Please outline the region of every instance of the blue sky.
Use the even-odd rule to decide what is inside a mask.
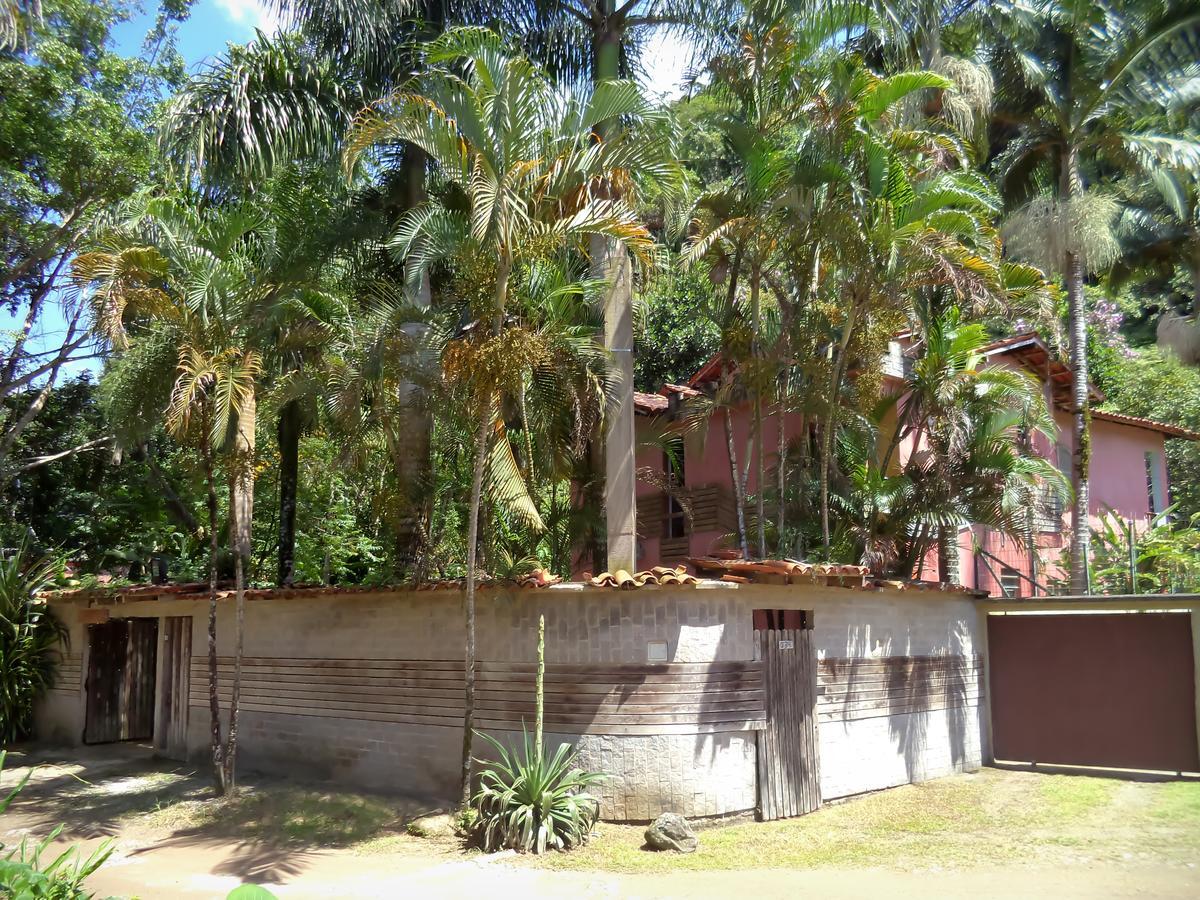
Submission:
[[[178,29],[179,49],[192,71],[205,60],[220,53],[228,42],[243,43],[252,39],[256,28],[271,33],[280,26],[280,21],[265,0],[198,0],[192,8],[189,18]],[[645,54],[645,82],[648,89],[655,94],[674,96],[679,93],[679,82],[691,62],[688,48],[673,38],[656,37],[651,39]],[[121,51],[134,54],[152,24],[154,5],[150,3],[147,12],[120,26],[115,33]]]
[[[220,54],[229,42],[244,43],[253,39],[256,28],[271,33],[280,26],[279,20],[264,0],[198,0],[192,8],[189,18],[178,29],[178,47],[192,73],[207,60]],[[650,40],[643,58],[646,70],[644,82],[649,92],[669,98],[678,95],[680,81],[691,62],[688,48],[672,38],[655,37]],[[131,55],[137,53],[146,34],[153,24],[156,6],[153,2],[147,2],[147,11],[116,28],[114,35],[119,51]],[[56,338],[60,340],[66,326],[57,310],[47,310],[30,341],[31,348],[57,347]],[[82,361],[64,368],[63,378],[97,368],[96,361]],[[0,333],[19,327],[19,322],[0,310]],[[7,346],[9,341],[0,335],[0,346]]]

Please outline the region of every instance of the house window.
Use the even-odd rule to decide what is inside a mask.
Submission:
[[[671,441],[664,453],[664,471],[672,488],[677,490],[685,487],[685,452],[682,438]],[[674,494],[668,493],[666,501],[667,507],[664,528],[664,537],[669,539],[684,538],[687,533],[687,522],[685,510]]]
[[[1164,511],[1167,505],[1162,480],[1161,467],[1158,454],[1154,451],[1146,451],[1144,456],[1145,460],[1146,479],[1149,514],[1153,517]]]
[[[1000,572],[1000,586],[1004,595],[1008,597],[1017,597],[1021,596],[1021,588],[1022,582],[1021,575],[1019,571],[1009,566],[1002,566]]]

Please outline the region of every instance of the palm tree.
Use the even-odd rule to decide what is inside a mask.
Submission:
[[[591,236],[614,239],[648,264],[651,238],[625,199],[607,196],[605,186],[644,171],[669,174],[661,160],[664,137],[632,131],[598,144],[592,140],[592,125],[616,119],[651,122],[654,113],[630,82],[609,82],[581,96],[557,89],[530,60],[510,54],[496,34],[480,29],[452,29],[425,48],[426,72],[413,86],[358,114],[345,151],[346,168],[352,170],[369,150],[383,152],[401,142],[422,148],[459,199],[431,200],[412,209],[402,218],[393,241],[398,256],[404,260],[410,279],[418,279],[434,264],[450,258],[470,267],[475,321],[463,336],[447,345],[442,365],[449,383],[456,386],[475,412],[474,453],[467,538],[464,738],[462,760],[462,803],[470,802],[475,672],[475,600],[480,503],[489,446],[496,429],[498,395],[520,393],[520,371],[545,355],[544,343],[526,328],[506,324],[510,301],[539,255],[581,251]]]
[[[982,325],[965,322],[959,309],[953,306],[940,312],[924,309],[916,356],[900,390],[879,404],[870,417],[869,437],[848,440],[842,448],[848,464],[850,491],[841,501],[847,513],[856,506],[865,512],[851,514],[858,525],[865,561],[911,578],[932,545],[937,544],[943,581],[957,547],[947,535],[956,535],[960,526],[974,524],[994,528],[1015,538],[1028,538],[1031,521],[1027,514],[1044,490],[1064,491],[1063,478],[1054,465],[1032,452],[1032,435],[1054,436],[1054,425],[1037,381],[1019,371],[984,365],[988,337]],[[895,428],[888,436],[879,426],[892,410],[897,410]],[[902,464],[896,456],[906,442],[915,449]],[[886,445],[877,448],[874,438],[887,436]]]
[[[1026,202],[1009,220],[1005,234],[1011,252],[1063,277],[1067,298],[1073,390],[1073,520],[1070,574],[1071,591],[1082,594],[1088,591],[1090,429],[1089,416],[1090,389],[1086,351],[1087,318],[1083,290],[1085,275],[1105,271],[1119,252],[1111,228],[1118,206],[1109,196],[1087,188],[1102,163],[1114,163],[1118,168],[1172,166],[1200,172],[1200,142],[1180,130],[1143,131],[1139,123],[1147,116],[1169,112],[1194,62],[1187,38],[1200,28],[1200,10],[1185,0],[1077,0],[995,3],[996,20],[989,32],[996,42],[993,65],[998,74],[1000,101],[997,115],[1007,141],[995,163],[1005,191],[1014,202]]]
[[[771,267],[789,235],[798,206],[792,155],[788,152],[796,140],[795,130],[809,94],[802,89],[800,65],[808,60],[807,47],[817,46],[830,35],[823,27],[829,18],[819,18],[800,36],[783,11],[775,8],[749,13],[740,27],[741,43],[735,52],[717,57],[708,64],[714,80],[710,94],[721,113],[715,124],[736,161],[733,179],[703,193],[695,202],[692,236],[682,259],[688,265],[706,256],[716,256],[728,273],[731,294],[736,294],[740,278],[749,282],[750,334],[749,358],[739,362],[739,376],[747,381],[753,405],[753,450],[757,489],[757,556],[766,557],[765,468],[763,441],[763,398],[778,378],[764,355],[763,292]],[[744,523],[741,486],[735,477],[735,496],[738,500],[739,524]]]
[[[1182,305],[1191,315],[1183,314],[1171,305],[1164,311],[1158,325],[1158,343],[1170,348],[1186,362],[1200,363],[1200,329],[1196,326],[1200,313],[1200,186],[1182,170],[1162,167],[1134,180],[1126,194],[1116,231],[1121,243],[1122,259],[1114,268],[1111,279],[1118,283],[1140,274],[1170,278],[1180,266],[1186,271],[1190,293]]]
[[[344,0],[278,0],[273,4],[293,28],[274,38],[260,33],[249,46],[232,46],[185,85],[168,104],[159,139],[165,154],[211,193],[252,194],[298,162],[307,170],[334,169],[347,131],[357,110],[384,97],[411,77],[413,56],[407,49],[413,42],[438,31],[445,13],[441,2],[362,3]],[[312,218],[301,258],[320,265],[340,253],[353,256],[389,227],[399,213],[424,200],[427,158],[411,144],[394,155],[396,166],[379,190],[362,194],[353,209],[341,208],[332,216]],[[281,459],[278,583],[287,583],[292,575],[299,438],[305,422],[299,402],[282,405],[277,428]],[[401,385],[403,432],[411,436],[406,452],[397,455],[402,475],[401,503],[409,514],[428,475],[429,423],[424,399],[414,383]],[[406,305],[415,311],[406,328],[414,334],[421,329],[422,308],[428,304],[428,282],[417,284]],[[422,523],[407,514],[408,527],[396,542],[410,548]],[[294,372],[299,355],[282,363]]]
[[[246,576],[251,553],[256,435],[259,403],[264,390],[264,361],[297,339],[296,321],[315,322],[317,311],[337,305],[317,284],[299,277],[313,273],[293,256],[299,250],[281,216],[271,219],[266,203],[200,207],[172,198],[137,197],[93,249],[80,255],[73,264],[78,281],[96,286],[92,297],[98,329],[114,348],[126,349],[132,339],[164,337],[175,345],[173,387],[164,415],[169,429],[179,438],[196,437],[206,477],[210,550],[209,685],[215,778],[222,794],[235,788]],[[235,650],[228,733],[222,747],[217,685],[216,618],[218,555],[216,453],[223,453],[227,475],[236,596]],[[146,372],[147,379],[161,378],[161,372]],[[156,364],[160,358],[150,353],[145,359]]]

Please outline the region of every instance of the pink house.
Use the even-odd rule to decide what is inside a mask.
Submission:
[[[727,536],[737,531],[725,418],[720,412],[711,419],[707,434],[678,440],[669,454],[658,448],[639,450],[638,467],[646,475],[638,485],[639,567],[673,563],[729,546]],[[1146,419],[1093,410],[1090,511],[1093,526],[1110,509],[1135,523],[1146,523],[1170,503],[1164,444],[1168,438],[1200,439],[1199,433]],[[979,526],[961,528],[959,536],[959,583],[998,595],[1030,596],[1057,575],[1071,524],[1069,506],[1049,495],[1036,514],[1036,555],[1032,562],[1026,544]],[[1039,378],[1059,429],[1056,442],[1039,441],[1034,448],[1069,477],[1071,460],[1070,370],[1038,335],[1027,333],[997,341],[987,348],[988,364],[1021,368]],[[720,376],[720,358],[713,358],[684,385],[666,384],[655,394],[638,393],[635,398],[640,433],[646,436],[664,430],[682,404]],[[745,468],[751,423],[748,405],[730,412],[734,452],[739,468]],[[901,385],[907,342],[899,336],[883,363],[885,379],[895,389]],[[764,447],[768,477],[773,477],[781,417],[769,413],[764,420]],[[672,476],[684,485],[692,509],[690,521],[681,504],[663,490],[663,477]],[[786,439],[792,439],[805,427],[802,417],[789,415],[786,422]],[[749,470],[748,491],[757,491],[754,467]],[[932,577],[937,566],[931,562],[923,577]],[[1093,387],[1093,402],[1100,403],[1105,398]]]

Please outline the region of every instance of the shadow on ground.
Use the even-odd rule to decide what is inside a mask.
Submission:
[[[62,839],[78,841],[121,835],[132,859],[167,847],[212,851],[212,874],[234,876],[248,883],[278,883],[302,873],[314,852],[326,848],[343,848],[404,834],[406,823],[422,816],[443,812],[432,804],[409,798],[363,795],[264,776],[245,775],[234,797],[216,798],[207,774],[187,765],[153,758],[147,748],[125,745],[58,753],[37,748],[10,753],[2,778],[6,789],[32,769],[31,779],[0,825],[0,834],[15,829],[40,836],[63,824]]]

